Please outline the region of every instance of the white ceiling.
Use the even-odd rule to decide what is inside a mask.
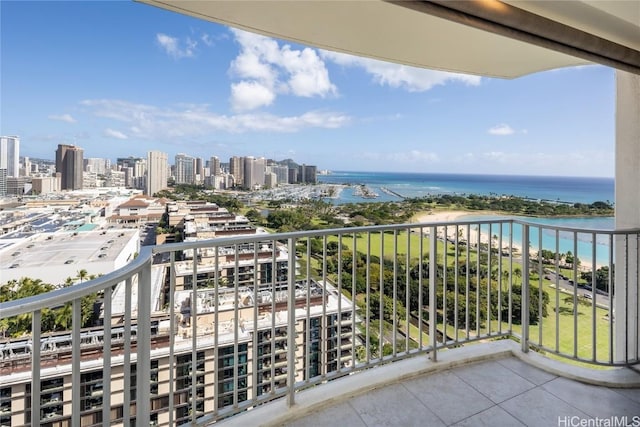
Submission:
[[[590,63],[585,60],[453,22],[380,0],[323,1],[271,1],[138,0],[145,3],[238,28],[315,47],[420,67],[487,76],[512,78],[538,71]],[[640,50],[640,1],[583,1],[575,0],[555,1],[505,0],[509,4],[574,27],[614,42]],[[483,0],[490,6],[501,5],[494,0]]]

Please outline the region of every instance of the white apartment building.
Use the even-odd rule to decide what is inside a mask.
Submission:
[[[201,202],[180,202],[167,205],[170,222],[182,228],[187,239],[204,239],[249,234],[265,234],[265,242],[228,247],[198,249],[196,258],[193,252],[184,251],[177,262],[154,265],[151,282],[153,351],[151,361],[152,424],[168,424],[171,416],[175,424],[190,422],[193,406],[197,417],[213,410],[243,403],[286,387],[288,382],[287,363],[291,354],[295,359],[294,382],[329,374],[352,363],[353,305],[329,283],[300,280],[295,283],[295,323],[292,331],[288,322],[291,290],[287,281],[289,254],[286,246],[268,240],[269,234],[251,227],[247,220],[213,204]],[[125,346],[135,346],[137,306],[131,308],[132,326],[129,333],[126,329],[122,301],[126,296],[125,283],[120,283],[112,294],[112,318],[102,320],[111,324],[111,368],[108,377],[104,374],[101,356],[105,339],[103,327],[81,332],[80,391],[81,425],[91,425],[102,422],[102,406],[108,404],[112,425],[123,425],[126,411],[136,404],[136,354],[132,354],[130,363],[116,353]],[[54,426],[70,426],[71,406],[72,363],[69,357],[71,333],[45,334],[40,343],[40,352],[49,358],[41,370],[40,399],[40,420]],[[30,423],[31,387],[30,356],[33,346],[29,338],[0,343],[0,425],[22,425]],[[118,206],[121,213],[130,213],[142,204],[141,197]],[[169,329],[171,311],[178,317],[174,330]],[[175,277],[174,294],[169,296],[169,276]],[[295,351],[291,353],[287,347],[291,334],[295,339]],[[136,280],[132,285],[132,292],[138,292]],[[173,391],[174,401],[171,406],[168,399]],[[199,273],[194,276],[194,262]]]
[[[168,157],[166,153],[155,151],[149,151],[147,158],[147,167],[146,194],[152,196],[156,193],[166,188],[167,188],[169,164],[168,163]]]
[[[20,154],[20,138],[17,136],[0,136],[0,169],[6,169],[8,177],[18,177],[20,168],[19,158]]]

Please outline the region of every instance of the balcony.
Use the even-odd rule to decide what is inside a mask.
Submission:
[[[42,296],[0,304],[0,318],[31,315],[32,337],[0,344],[0,388],[13,390],[5,397],[18,407],[18,387],[30,386],[31,406],[15,417],[40,414],[44,381],[56,380],[64,386],[64,411],[56,419],[81,422],[81,375],[99,370],[104,380],[101,409],[103,422],[128,425],[130,421],[171,425],[186,416],[195,426],[219,422],[232,424],[283,423],[315,425],[327,410],[369,424],[400,422],[402,416],[422,417],[432,414],[445,425],[489,419],[496,425],[523,405],[531,408],[530,414],[604,417],[608,412],[573,398],[595,394],[615,403],[621,414],[640,414],[640,391],[637,290],[639,230],[605,231],[564,228],[507,219],[395,225],[234,237],[145,248],[131,264],[108,275]],[[263,244],[280,245],[288,258],[287,285],[266,283],[256,274],[250,284],[221,283],[221,274],[196,282],[190,300],[176,301],[176,261],[184,251],[206,249],[213,257],[202,261],[221,273],[218,254],[235,246],[252,247],[257,254]],[[43,310],[72,302],[74,329],[52,343],[40,329]],[[151,268],[155,254],[169,254],[166,308],[153,312]],[[94,330],[80,329],[81,297],[104,291],[104,326]],[[278,353],[273,373],[259,381],[259,349],[267,345]],[[220,292],[232,293],[241,304],[214,304],[205,311],[196,303],[202,287],[218,302]],[[111,316],[113,287],[124,287],[124,318]],[[179,375],[178,358],[199,367],[185,378]],[[190,305],[190,323],[184,324],[177,314],[184,304]],[[523,415],[518,420],[526,425],[540,425]],[[98,349],[81,345],[89,335]],[[366,409],[375,399],[385,410]],[[269,305],[259,303],[266,293],[271,295]],[[151,371],[158,379],[151,391]],[[281,340],[264,341],[285,332]],[[51,351],[56,342],[63,343],[59,351]],[[197,261],[190,272],[197,279]],[[471,405],[464,399],[480,395]]]

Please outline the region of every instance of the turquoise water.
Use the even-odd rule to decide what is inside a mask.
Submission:
[[[566,231],[559,231],[556,235],[556,230],[544,227],[544,225],[573,228],[584,230],[614,230],[614,217],[558,218],[541,218],[480,215],[470,215],[461,219],[466,220],[490,221],[499,218],[511,218],[542,225],[543,227],[530,226],[530,248],[535,251],[539,251],[542,242],[541,249],[551,250],[553,252],[566,253],[570,251],[580,259],[583,266],[591,266],[593,258],[593,247],[592,243],[594,239],[593,233],[577,233]],[[608,265],[610,260],[609,236],[596,234],[595,238],[596,246],[596,254],[595,261],[598,266]],[[513,236],[513,244],[522,248],[523,225],[515,224],[510,228]],[[508,245],[510,229],[508,224],[502,224],[503,247]],[[500,224],[492,224],[491,235],[499,235]],[[480,232],[489,234],[489,225],[483,225]],[[540,231],[542,231],[542,239],[540,242]]]

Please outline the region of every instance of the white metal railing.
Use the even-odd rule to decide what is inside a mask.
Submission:
[[[99,424],[148,425],[205,424],[282,396],[294,405],[296,391],[353,372],[423,353],[436,361],[439,350],[494,338],[519,339],[525,352],[531,350],[606,367],[638,363],[638,263],[639,231],[601,231],[566,228],[509,220],[394,225],[232,237],[143,248],[139,256],[124,268],[100,278],[38,296],[0,304],[0,319],[31,315],[31,335],[0,342],[0,422],[6,406],[19,420],[68,421],[73,425]],[[73,315],[71,332],[42,333],[42,313],[71,302]],[[82,298],[97,292],[102,296],[103,327],[82,328]],[[154,282],[150,271],[155,254],[169,254],[165,280]],[[209,258],[190,263],[189,273],[176,269],[186,251],[208,253]],[[115,286],[124,287],[124,315],[116,316],[111,310]],[[245,271],[246,259],[226,262],[227,253],[245,253],[252,247],[252,268]],[[102,378],[99,396],[90,385],[89,374]],[[161,310],[152,310],[151,294],[161,296]]]

